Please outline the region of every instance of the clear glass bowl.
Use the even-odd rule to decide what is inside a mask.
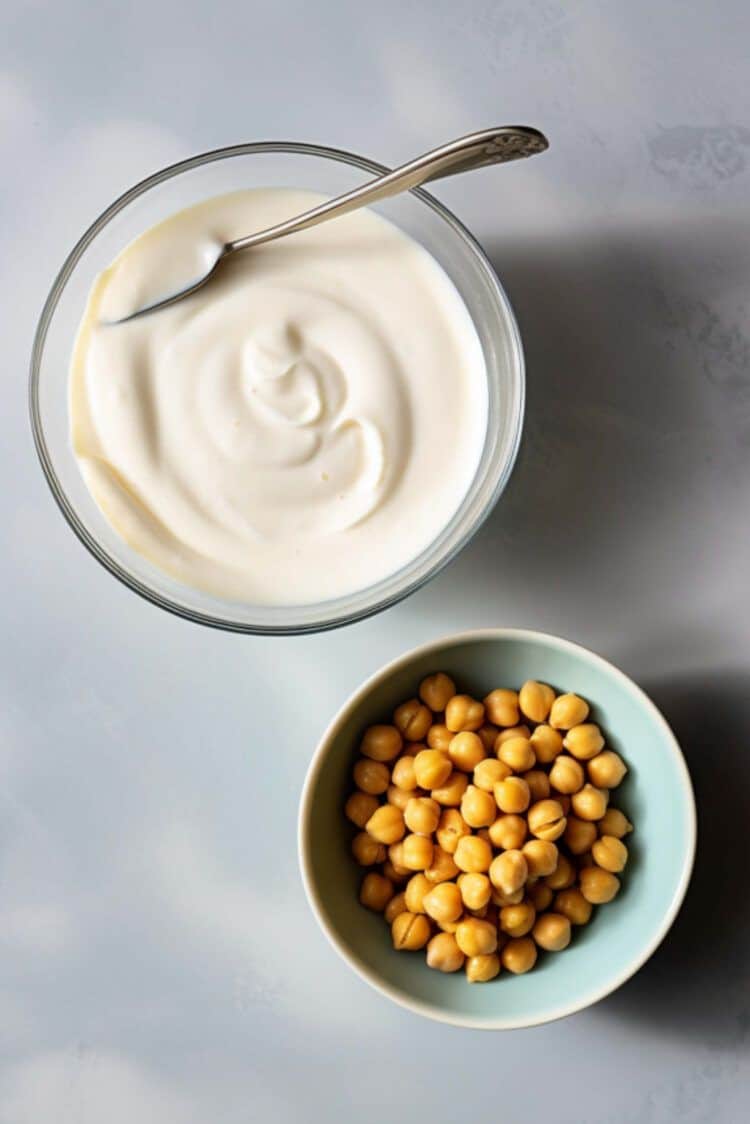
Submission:
[[[494,505],[508,481],[520,442],[524,397],[524,360],[518,330],[510,304],[482,249],[455,216],[422,189],[379,203],[375,209],[423,245],[451,276],[474,321],[484,351],[488,382],[488,424],[484,447],[474,479],[459,510],[431,545],[406,566],[366,589],[321,603],[293,606],[265,606],[224,599],[179,583],[130,548],[106,521],[87,489],[70,446],[68,410],[68,367],[75,337],[92,282],[129,242],[146,229],[179,210],[212,196],[254,186],[289,186],[337,195],[386,170],[379,164],[347,152],[303,144],[274,142],[240,145],[205,153],[171,166],[142,181],[117,199],[88,229],[65,261],[45,304],[35,336],[30,373],[30,407],[34,437],[41,464],[58,505],[84,546],[119,580],[156,605],[193,621],[239,632],[266,634],[304,633],[336,627],[376,613],[412,593],[442,569],[470,540]]]

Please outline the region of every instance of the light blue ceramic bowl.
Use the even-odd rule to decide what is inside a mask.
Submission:
[[[686,892],[694,859],[696,823],[692,786],[682,753],[666,722],[648,697],[627,677],[603,659],[570,642],[544,634],[512,629],[494,629],[461,634],[425,645],[395,660],[368,680],[344,705],[325,733],[313,757],[302,794],[299,824],[300,864],[308,899],[324,932],[345,961],[371,985],[396,1002],[420,1014],[452,1024],[482,1029],[508,1029],[536,1025],[562,1017],[595,1003],[626,981],[651,955],[668,932]],[[616,901],[597,909],[591,924],[575,932],[571,946],[559,954],[544,954],[530,974],[514,977],[507,973],[484,985],[469,985],[462,972],[448,976],[427,968],[422,954],[395,953],[382,917],[363,909],[356,899],[361,872],[350,859],[349,842],[354,831],[341,814],[362,729],[391,712],[397,703],[414,694],[421,678],[435,670],[445,670],[466,690],[480,697],[497,685],[515,686],[532,677],[587,697],[612,746],[626,759],[630,770],[615,799],[636,826],[627,841],[632,855]]]

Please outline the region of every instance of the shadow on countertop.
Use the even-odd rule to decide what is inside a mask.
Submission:
[[[591,1012],[601,1019],[631,1019],[717,1047],[738,1046],[750,1041],[750,821],[750,675],[727,672],[642,683],[669,721],[683,749],[694,785],[698,812],[698,845],[693,876],[683,907],[662,945],[636,976]]]
[[[512,617],[531,589],[550,591],[565,586],[577,596],[587,582],[591,598],[642,597],[649,582],[655,597],[662,582],[673,588],[675,553],[694,559],[702,547],[701,532],[716,519],[716,502],[740,495],[750,472],[750,348],[740,316],[747,259],[735,221],[731,220],[608,233],[595,238],[570,237],[486,247],[516,312],[527,358],[527,409],[519,458],[507,488],[484,527],[447,572],[418,595],[425,608],[453,588],[463,605],[485,613],[488,602],[501,619]]]

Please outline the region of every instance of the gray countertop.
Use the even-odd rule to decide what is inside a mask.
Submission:
[[[749,601],[750,347],[748,343],[750,100],[747,66],[750,16],[743,0],[504,1],[381,0],[380,4],[169,0],[58,4],[7,0],[0,46],[3,256],[0,260],[6,388],[2,417],[3,627],[0,730],[0,1124],[168,1124],[407,1119],[497,1118],[507,1121],[607,1124],[739,1121],[750,1075],[747,860],[750,717]],[[542,126],[553,142],[545,158],[439,185],[436,190],[486,245],[517,310],[528,359],[528,415],[522,452],[510,486],[486,527],[450,568],[411,600],[370,621],[333,634],[279,641],[219,634],[170,617],[121,588],[85,553],[59,516],[35,460],[26,419],[25,371],[36,318],[56,267],[84,227],[120,190],[165,163],[220,144],[255,139],[311,139],[395,161],[472,128],[517,120]],[[501,1035],[452,1030],[395,1008],[347,971],[318,930],[304,901],[294,856],[297,797],[316,736],[346,695],[385,660],[427,638],[492,622],[558,632],[602,652],[653,693],[683,742],[700,799],[699,859],[686,907],[664,946],[636,978],[596,1007],[557,1025]]]

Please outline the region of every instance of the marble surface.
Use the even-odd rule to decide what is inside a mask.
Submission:
[[[136,0],[132,4],[6,0],[0,39],[0,133],[3,157],[0,280],[6,388],[2,413],[2,653],[0,711],[0,1123],[169,1124],[405,1119],[423,1111],[437,1124],[474,1113],[514,1121],[607,1124],[740,1121],[748,1082],[750,909],[746,892],[750,722],[748,485],[750,481],[750,347],[748,343],[750,96],[747,78],[748,7],[742,0],[630,0],[382,1],[378,3]],[[528,357],[528,421],[518,469],[494,516],[459,560],[425,590],[383,616],[335,634],[279,641],[223,635],[171,618],[121,588],[86,554],[60,518],[38,468],[26,418],[26,368],[35,321],[54,272],[83,227],[121,190],[159,166],[211,146],[251,139],[312,139],[394,161],[472,128],[518,119],[544,127],[553,144],[545,158],[440,185],[437,192],[485,243],[517,309]],[[667,943],[637,977],[597,1007],[557,1025],[499,1036],[450,1029],[397,1010],[348,972],[321,936],[304,902],[295,859],[295,805],[314,740],[334,709],[378,664],[428,637],[489,623],[536,626],[601,650],[652,692],[682,739],[701,802],[699,860],[687,904]]]

